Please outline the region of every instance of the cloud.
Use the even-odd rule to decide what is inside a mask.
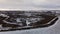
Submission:
[[[60,0],[34,0],[33,3],[35,6],[39,7],[50,8],[60,8]]]
[[[10,9],[60,9],[60,0],[0,0],[0,8],[2,8],[7,9],[5,8]]]
[[[8,0],[0,0],[0,4],[3,3],[4,3]]]

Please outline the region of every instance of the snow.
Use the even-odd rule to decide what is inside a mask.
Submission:
[[[0,34],[59,34],[60,32],[60,16],[58,16],[59,18],[54,25],[50,26],[51,27],[39,28],[33,29],[23,30],[11,31],[4,32],[0,32]]]

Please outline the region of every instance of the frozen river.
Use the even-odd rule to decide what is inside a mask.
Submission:
[[[49,27],[44,28],[40,28],[34,29],[24,30],[12,31],[4,32],[0,32],[0,34],[60,34],[60,21],[59,23],[60,19],[60,16],[58,16],[59,18],[54,25],[53,25]]]

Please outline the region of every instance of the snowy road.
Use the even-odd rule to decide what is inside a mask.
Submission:
[[[60,19],[60,15],[59,18],[55,24],[49,27],[44,28],[40,28],[34,29],[26,30],[14,31],[2,32],[0,32],[0,34],[60,34],[60,21],[59,23]]]

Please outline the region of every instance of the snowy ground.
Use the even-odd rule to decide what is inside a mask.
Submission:
[[[59,21],[60,21],[60,16],[59,16],[59,20],[52,27],[48,27],[48,28],[38,28],[39,29],[21,30],[21,31],[8,31],[8,32],[0,32],[0,34],[60,34],[60,22]],[[45,8],[37,7],[33,5],[33,6],[31,4],[29,0],[27,1],[27,4],[25,3],[26,2],[26,0],[25,1],[24,3],[21,4],[19,4],[20,1],[16,1],[16,0],[10,1],[8,0],[8,1],[5,0],[5,1],[4,0],[2,1],[0,0],[1,3],[0,3],[0,10],[2,9],[3,11],[4,9],[24,9],[24,10],[28,10],[29,9],[31,10],[31,9],[37,9],[38,10],[38,9],[45,9]],[[49,6],[50,8],[51,6],[54,7],[52,6],[54,4],[55,5],[54,3],[52,5]],[[44,4],[46,4],[45,2]],[[58,5],[59,5],[59,2]],[[58,9],[60,9],[58,8]],[[28,1],[29,1],[29,2]],[[45,6],[45,5],[44,5]],[[52,9],[52,8],[51,9]]]
[[[58,16],[59,18],[55,24],[49,27],[44,28],[40,28],[34,29],[24,30],[12,31],[4,32],[0,32],[0,34],[60,34],[60,21],[59,23],[60,19],[60,16]]]

